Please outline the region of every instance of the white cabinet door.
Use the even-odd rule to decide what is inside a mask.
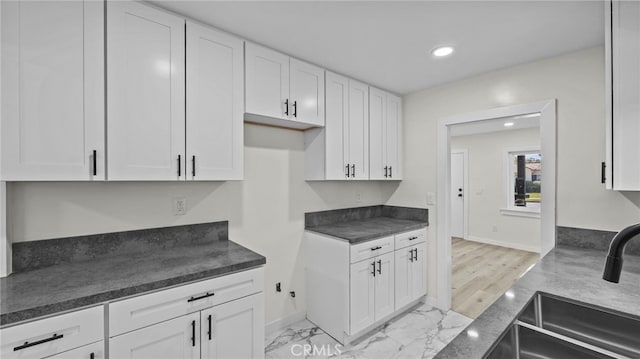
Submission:
[[[349,92],[349,79],[333,73],[326,72],[326,106],[325,141],[326,159],[325,168],[327,180],[342,180],[347,179],[347,172],[346,168],[348,161],[348,138]]]
[[[186,74],[187,91],[186,120],[186,128],[187,180],[241,180],[243,171],[243,112],[244,100],[243,41],[231,36],[189,21],[187,25]]]
[[[366,260],[352,264],[350,268],[350,327],[349,334],[354,334],[370,325],[374,323],[375,319],[375,280],[373,273],[377,267],[373,260]]]
[[[202,358],[223,359],[264,358],[264,295],[260,293],[239,299],[202,311],[201,318]]]
[[[394,253],[392,252],[374,258],[377,267],[375,279],[375,319],[376,321],[394,312],[395,308],[395,289],[394,284],[395,280],[394,269]]]
[[[388,166],[388,180],[402,180],[402,102],[401,98],[387,93],[386,100],[386,121],[385,134],[386,162],[385,166]]]
[[[124,334],[111,338],[109,342],[109,354],[110,358],[127,359],[185,359],[189,358],[193,359],[200,358],[200,313],[194,313],[157,324]]]
[[[370,88],[369,103],[370,149],[370,179],[381,180],[396,180],[401,179],[402,174],[401,161],[401,105],[401,99],[398,97],[378,89]]]
[[[105,359],[105,341],[100,341],[95,343],[78,348],[55,355],[46,358],[48,359]]]
[[[412,294],[412,285],[410,281],[410,277],[413,267],[412,253],[413,247],[405,248],[395,251],[395,306],[398,310],[413,300]]]
[[[640,65],[640,2],[634,1],[613,1],[612,13],[612,62],[613,70],[612,75],[613,107],[613,188],[617,190],[640,190],[640,143],[638,139],[640,135]]]
[[[369,124],[370,130],[369,139],[370,152],[369,150],[370,162],[370,179],[375,180],[385,180],[388,176],[387,146],[386,131],[386,118],[387,112],[386,107],[387,103],[386,98],[386,93],[370,86],[369,91]]]
[[[182,18],[134,1],[107,2],[107,108],[108,176],[110,180],[169,180],[184,179],[185,147],[185,24]]]
[[[414,300],[426,294],[426,251],[425,253],[426,244],[424,243],[410,247],[414,252],[414,259],[410,266],[410,273],[409,273],[411,293],[411,300]]]
[[[104,179],[104,49],[103,45],[104,13],[102,2],[89,1],[3,1],[1,23],[2,65],[1,72],[2,100],[1,147],[2,179],[7,181],[30,180],[79,180]]]
[[[245,112],[254,114],[282,119],[287,119],[291,116],[292,104],[289,98],[289,57],[269,49],[250,43],[245,43],[246,106]]]
[[[320,68],[292,58],[290,60],[290,87],[291,117],[292,119],[314,124],[320,126],[324,126],[325,122],[325,87],[324,70]]]
[[[363,180],[369,179],[369,104],[368,85],[354,80],[349,80],[349,114],[348,137],[348,163],[351,167],[352,179]]]

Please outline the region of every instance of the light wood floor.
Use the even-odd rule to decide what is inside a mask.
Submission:
[[[471,318],[475,319],[489,306],[509,289],[520,276],[538,260],[540,254],[465,240],[458,238],[452,238],[452,310]]]

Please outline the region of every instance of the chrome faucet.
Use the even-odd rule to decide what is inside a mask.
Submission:
[[[618,283],[620,278],[623,262],[622,256],[627,242],[633,238],[640,234],[640,223],[626,227],[615,235],[611,242],[603,273],[603,279],[610,282]]]

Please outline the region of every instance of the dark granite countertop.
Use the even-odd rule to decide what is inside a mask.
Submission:
[[[583,302],[640,316],[640,256],[625,255],[622,276],[619,284],[610,283],[603,280],[602,275],[606,252],[598,250],[559,246],[543,258],[509,290],[514,296],[503,295],[440,352],[435,358],[441,359],[456,358],[472,359],[482,357],[522,310],[534,294],[539,291],[570,298]],[[475,331],[479,335],[469,336],[467,331]]]
[[[266,258],[233,242],[225,240],[182,246],[178,246],[163,250],[159,249],[77,262],[64,263],[13,274],[0,280],[0,322],[2,326],[43,316],[74,309],[187,282],[218,276],[258,266],[266,263]]]
[[[366,219],[335,223],[306,228],[306,230],[341,238],[347,240],[352,244],[363,242],[394,234],[427,227],[427,223],[419,221],[413,220],[384,217],[375,217]]]
[[[328,235],[346,240],[353,244],[371,240],[394,234],[422,228],[428,226],[428,209],[379,205],[373,206],[341,209],[307,213],[305,215],[305,226],[306,230]]]

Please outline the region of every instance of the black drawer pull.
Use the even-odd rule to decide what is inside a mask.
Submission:
[[[211,293],[207,292],[207,293],[201,296],[197,297],[191,297],[191,298],[187,300],[187,302],[191,302],[195,301],[209,297],[216,295],[214,294],[216,293]]]
[[[63,334],[53,334],[53,336],[48,338],[44,339],[34,342],[29,343],[27,340],[23,345],[19,346],[13,348],[13,351],[16,351],[24,349],[41,344],[59,339],[63,338]]]
[[[414,240],[418,238],[419,237],[415,236],[413,237],[409,237],[408,240],[410,241]]]
[[[380,249],[383,247],[380,246],[375,247],[371,248],[371,251],[375,251]]]

